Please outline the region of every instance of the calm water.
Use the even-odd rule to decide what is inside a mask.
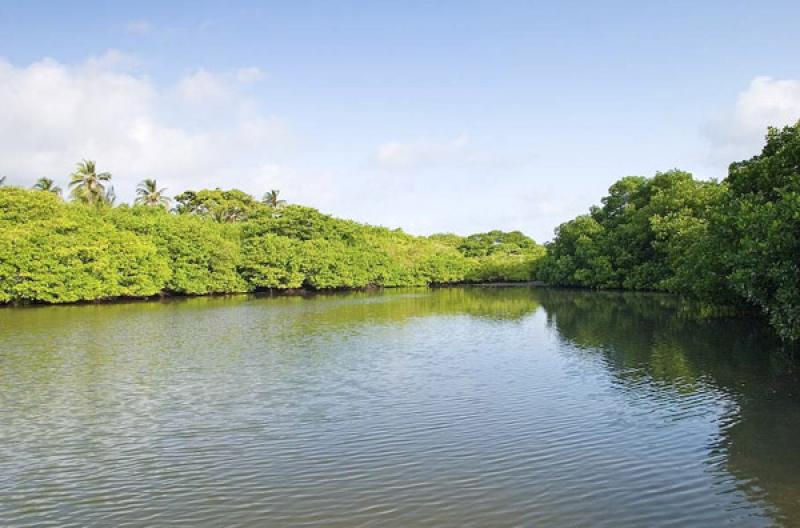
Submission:
[[[494,289],[472,288],[313,297],[199,299],[100,306],[48,307],[0,310],[0,526],[319,526],[330,527],[495,526],[582,526],[634,527],[800,526],[800,401],[795,367],[758,324],[745,320],[692,321],[671,297],[522,288]]]

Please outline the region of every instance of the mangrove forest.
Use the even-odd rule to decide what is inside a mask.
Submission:
[[[553,241],[540,245],[519,231],[421,236],[336,218],[309,207],[287,204],[277,189],[266,192],[262,200],[236,189],[187,190],[172,197],[151,178],[140,183],[134,204],[117,204],[110,172],[100,172],[93,161],[83,160],[70,176],[67,200],[54,180],[43,177],[29,189],[7,185],[0,188],[0,303],[62,303],[171,295],[198,295],[298,289],[320,290],[478,283],[540,281],[552,285],[604,289],[648,290],[677,293],[711,307],[761,314],[786,341],[800,339],[800,124],[768,131],[762,152],[747,160],[732,163],[723,181],[701,181],[678,169],[649,176],[626,176],[613,184],[599,206],[557,227]]]

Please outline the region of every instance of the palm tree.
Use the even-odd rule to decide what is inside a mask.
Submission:
[[[134,203],[147,206],[154,206],[168,208],[171,199],[165,196],[166,188],[158,189],[157,184],[155,179],[146,179],[138,185],[136,192],[137,196]]]
[[[58,196],[61,196],[62,191],[60,187],[56,186],[54,180],[49,178],[43,177],[37,180],[36,184],[32,187],[37,190],[48,192],[52,193]]]
[[[111,180],[112,175],[108,172],[96,173],[96,165],[94,161],[85,159],[77,165],[77,170],[70,175],[71,179],[69,184],[72,198],[85,204],[96,205],[113,203],[114,192],[112,186],[106,191],[106,186],[101,182],[107,182]]]
[[[262,203],[270,207],[277,208],[282,207],[286,205],[286,201],[278,199],[280,191],[274,189],[266,193],[265,193],[262,199]]]

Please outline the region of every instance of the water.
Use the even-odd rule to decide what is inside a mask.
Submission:
[[[333,527],[488,526],[709,527],[726,526],[800,526],[800,409],[794,364],[758,323],[746,320],[692,320],[673,297],[521,288],[503,289],[471,288],[282,298],[249,297],[211,298],[96,306],[45,307],[0,309],[0,526],[318,526]]]

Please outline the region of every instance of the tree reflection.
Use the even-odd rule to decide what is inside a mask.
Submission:
[[[734,415],[724,419],[717,445],[711,449],[725,454],[725,467],[753,499],[767,501],[779,523],[788,525],[800,517],[800,452],[796,448],[796,440],[800,434],[800,405],[796,351],[781,344],[761,321],[745,319],[703,317],[702,309],[687,305],[675,297],[657,294],[539,289],[535,295],[547,313],[548,324],[556,330],[560,339],[581,350],[602,355],[609,369],[622,383],[634,388],[641,387],[641,379],[648,379],[650,388],[667,385],[686,393],[714,388],[725,392],[735,403]]]

